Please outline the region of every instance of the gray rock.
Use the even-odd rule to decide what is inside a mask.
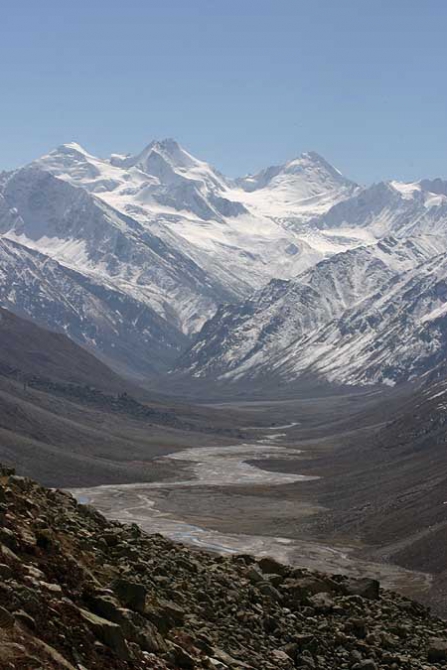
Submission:
[[[309,598],[309,602],[310,606],[314,608],[317,612],[324,613],[328,613],[332,611],[334,607],[335,603],[332,597],[328,593],[322,592],[314,595]]]
[[[145,586],[141,584],[124,578],[120,578],[115,581],[113,585],[114,590],[120,601],[129,608],[139,612],[144,612],[146,602],[147,590]]]
[[[377,665],[373,660],[369,659],[365,659],[355,664],[352,668],[352,670],[377,670],[378,666]]]
[[[113,650],[121,660],[129,660],[130,656],[123,633],[119,625],[109,621],[87,610],[79,609],[82,618],[87,624],[98,639]]]
[[[0,606],[0,629],[8,630],[12,628],[14,625],[14,618],[9,611],[4,608],[5,607]]]
[[[280,563],[276,560],[270,557],[262,557],[257,563],[262,572],[266,574],[270,574],[285,575],[289,570],[286,566]]]
[[[429,641],[427,656],[427,660],[430,662],[447,661],[447,640],[439,638],[431,638]]]
[[[14,616],[15,620],[24,625],[31,630],[36,630],[36,624],[34,618],[22,610],[18,610],[20,611],[14,612]]]
[[[379,592],[380,584],[378,580],[367,578],[360,579],[348,579],[345,584],[346,592],[350,595],[357,595],[363,598],[373,600],[377,600],[379,597]]]

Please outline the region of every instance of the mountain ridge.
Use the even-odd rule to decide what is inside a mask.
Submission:
[[[347,273],[357,270],[344,263],[343,253],[354,249],[373,249],[384,237],[416,244],[427,241],[424,258],[447,250],[447,185],[441,178],[405,184],[394,180],[363,188],[348,179],[316,152],[309,151],[285,163],[242,178],[229,179],[170,139],[153,141],[136,154],[99,159],[74,142],[63,145],[25,167],[2,175],[0,182],[0,228],[6,265],[0,280],[0,303],[51,328],[59,328],[120,371],[133,376],[163,376],[187,350],[194,351],[215,315],[251,301],[273,281],[291,281],[330,259],[341,255],[339,265]],[[320,297],[328,318],[341,318],[334,276]],[[60,278],[45,305],[29,299],[31,291],[47,293],[43,270],[57,267]],[[15,272],[9,251],[13,243],[21,245],[21,275]],[[390,274],[387,262],[377,274],[377,286],[385,286]],[[282,340],[269,350],[280,367]],[[81,310],[84,300],[89,304],[88,315]],[[36,253],[42,254],[36,270]],[[278,333],[282,316],[277,312]],[[71,303],[67,310],[67,290]],[[337,382],[344,380],[336,373]]]

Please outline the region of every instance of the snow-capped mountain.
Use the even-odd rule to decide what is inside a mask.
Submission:
[[[142,372],[153,367],[164,369],[176,357],[186,341],[189,329],[194,330],[214,312],[217,301],[233,299],[232,292],[196,265],[192,259],[168,244],[133,219],[125,216],[88,192],[37,167],[31,166],[11,174],[4,184],[0,201],[2,240],[5,245],[15,244],[15,256],[4,258],[0,275],[0,294],[2,304],[51,328],[61,329],[78,342],[96,350],[99,355],[116,360],[120,367],[128,364],[135,371]]]
[[[329,208],[353,195],[361,190],[356,184],[347,179],[316,152],[307,152],[281,166],[272,166],[256,174],[235,180],[237,184],[248,194],[240,198],[248,205],[252,207],[262,215],[269,215],[289,226],[303,224],[315,216],[324,214]]]
[[[253,196],[234,180],[227,179],[205,162],[197,159],[173,140],[153,142],[136,155],[113,155],[107,159],[97,158],[75,143],[63,145],[24,168],[0,176],[0,233],[9,253],[12,242],[21,273],[14,272],[14,264],[8,252],[0,283],[0,303],[51,328],[62,329],[80,343],[121,367],[128,363],[134,372],[152,368],[166,369],[221,303],[231,303],[246,297],[273,277],[291,277],[328,255],[360,243],[366,235],[331,235],[317,230],[290,231],[262,208],[263,190],[259,188],[257,206],[245,201]],[[356,187],[329,166],[323,167],[322,159],[308,155],[300,160],[306,167],[292,175],[291,163],[284,167],[284,178],[293,179],[288,193],[296,192],[297,208],[305,192],[325,193],[326,209]],[[64,281],[54,280],[47,303],[40,293],[46,296],[45,273],[38,273],[35,267],[55,268]],[[136,339],[140,338],[141,347],[137,347],[127,332],[130,311],[139,312],[145,317],[131,319]],[[103,296],[94,300],[85,295],[86,286]],[[143,368],[138,363],[136,353],[145,347]],[[40,295],[39,300],[31,299],[33,291]],[[63,287],[70,275],[70,288]]]
[[[447,346],[447,254],[443,253],[390,281],[377,292],[353,308],[346,311],[339,320],[331,323],[307,344],[308,359],[304,364],[306,368],[332,381],[352,384],[379,383],[394,383],[414,379],[440,366],[445,365]]]
[[[439,250],[437,237],[426,236],[399,241],[394,238],[386,238],[378,243],[332,256],[290,281],[273,281],[242,304],[222,306],[213,318],[205,324],[195,344],[181,359],[181,367],[194,375],[235,381],[278,376],[288,382],[303,376],[311,376],[343,384],[402,381],[420,373],[439,362],[444,355],[446,342],[442,334],[442,320],[447,314],[447,293],[442,288],[447,267],[446,254],[436,255]]]
[[[0,274],[0,305],[65,333],[121,370],[143,375],[153,370],[166,371],[187,348],[181,364],[196,374],[235,379],[245,375],[282,374],[289,379],[311,369],[339,381],[334,365],[319,363],[317,340],[332,324],[343,322],[355,307],[430,258],[447,250],[447,182],[424,180],[411,184],[391,182],[363,188],[348,179],[315,152],[307,152],[283,165],[268,168],[254,175],[232,180],[188,152],[173,139],[152,142],[135,155],[114,154],[108,158],[95,157],[76,143],[65,144],[17,171],[0,174],[0,239],[2,259]],[[344,340],[327,330],[326,349],[344,347]],[[353,371],[352,380],[367,379]],[[379,380],[380,371],[370,377]]]
[[[68,335],[72,339],[81,343],[117,369],[143,377],[167,367],[187,343],[187,338],[163,319],[154,309],[109,283],[86,272],[81,273],[37,251],[4,237],[0,242],[0,287],[2,304],[15,313]]]
[[[352,227],[367,229],[378,238],[390,234],[401,237],[426,233],[436,234],[446,236],[447,202],[447,182],[437,178],[437,180],[423,180],[412,183],[404,183],[396,181],[384,182],[357,191],[352,198],[336,204],[315,222],[318,227],[325,229],[348,229]]]
[[[86,189],[118,211],[134,219],[181,252],[186,253],[199,265],[227,286],[239,297],[244,297],[252,290],[258,288],[274,277],[290,278],[330,254],[353,246],[365,240],[365,231],[332,234],[316,228],[287,229],[295,221],[303,222],[326,211],[333,205],[358,190],[355,184],[346,179],[316,154],[306,154],[280,168],[274,168],[277,175],[255,191],[245,188],[249,179],[235,180],[227,179],[208,164],[195,158],[172,139],[150,143],[140,154],[124,156],[114,155],[109,159],[97,159],[76,144],[64,145],[35,162],[38,166],[75,185]]]

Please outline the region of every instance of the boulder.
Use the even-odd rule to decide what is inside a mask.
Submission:
[[[447,661],[447,640],[439,638],[431,638],[429,641],[427,656],[427,661],[432,662]]]
[[[97,638],[102,642],[113,650],[121,660],[129,660],[130,656],[123,633],[119,625],[109,621],[85,609],[79,609],[82,618],[87,624]]]
[[[173,647],[169,653],[169,657],[174,665],[181,668],[191,669],[195,667],[195,662],[192,656],[186,652],[183,648],[178,645],[173,643]]]
[[[14,618],[10,612],[4,608],[5,607],[0,606],[0,629],[7,630],[11,629],[14,625]]]
[[[309,605],[314,608],[317,612],[322,613],[328,613],[332,611],[335,605],[335,602],[329,594],[325,592],[317,593],[309,598]]]
[[[377,665],[373,660],[369,659],[365,659],[355,664],[352,668],[352,670],[378,670],[378,666]]]
[[[299,604],[307,601],[312,596],[319,593],[333,593],[336,589],[331,580],[312,576],[302,577],[302,578],[286,580],[282,586],[282,590],[287,599],[290,604]]]
[[[289,569],[284,565],[279,562],[273,558],[269,557],[262,557],[257,563],[259,567],[264,574],[274,574],[283,576],[287,573]]]
[[[113,584],[113,588],[121,603],[130,608],[138,612],[144,612],[147,594],[147,590],[145,586],[139,583],[123,578],[118,578]]]
[[[370,578],[363,578],[361,579],[348,579],[345,583],[345,587],[347,595],[357,595],[363,598],[373,600],[377,600],[379,597],[380,582]]]

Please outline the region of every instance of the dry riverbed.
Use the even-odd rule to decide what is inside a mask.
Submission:
[[[78,500],[94,505],[109,518],[128,523],[136,523],[149,533],[160,533],[172,539],[189,545],[222,553],[249,553],[259,556],[270,555],[281,561],[295,565],[330,572],[336,572],[357,576],[369,575],[378,578],[385,587],[416,597],[424,594],[430,588],[431,576],[425,573],[406,570],[397,566],[365,560],[357,556],[355,543],[334,543],[330,546],[298,537],[292,528],[297,521],[323,509],[300,498],[282,500],[279,494],[274,501],[257,495],[257,491],[280,487],[298,486],[318,478],[297,473],[301,451],[288,445],[288,434],[298,423],[290,423],[261,429],[254,427],[248,429],[253,436],[253,441],[231,446],[197,447],[166,455],[161,459],[179,463],[179,476],[178,480],[140,484],[108,485],[71,490]],[[257,461],[267,465],[269,460],[289,464],[291,472],[264,469],[258,466]],[[185,479],[185,465],[189,476]]]

